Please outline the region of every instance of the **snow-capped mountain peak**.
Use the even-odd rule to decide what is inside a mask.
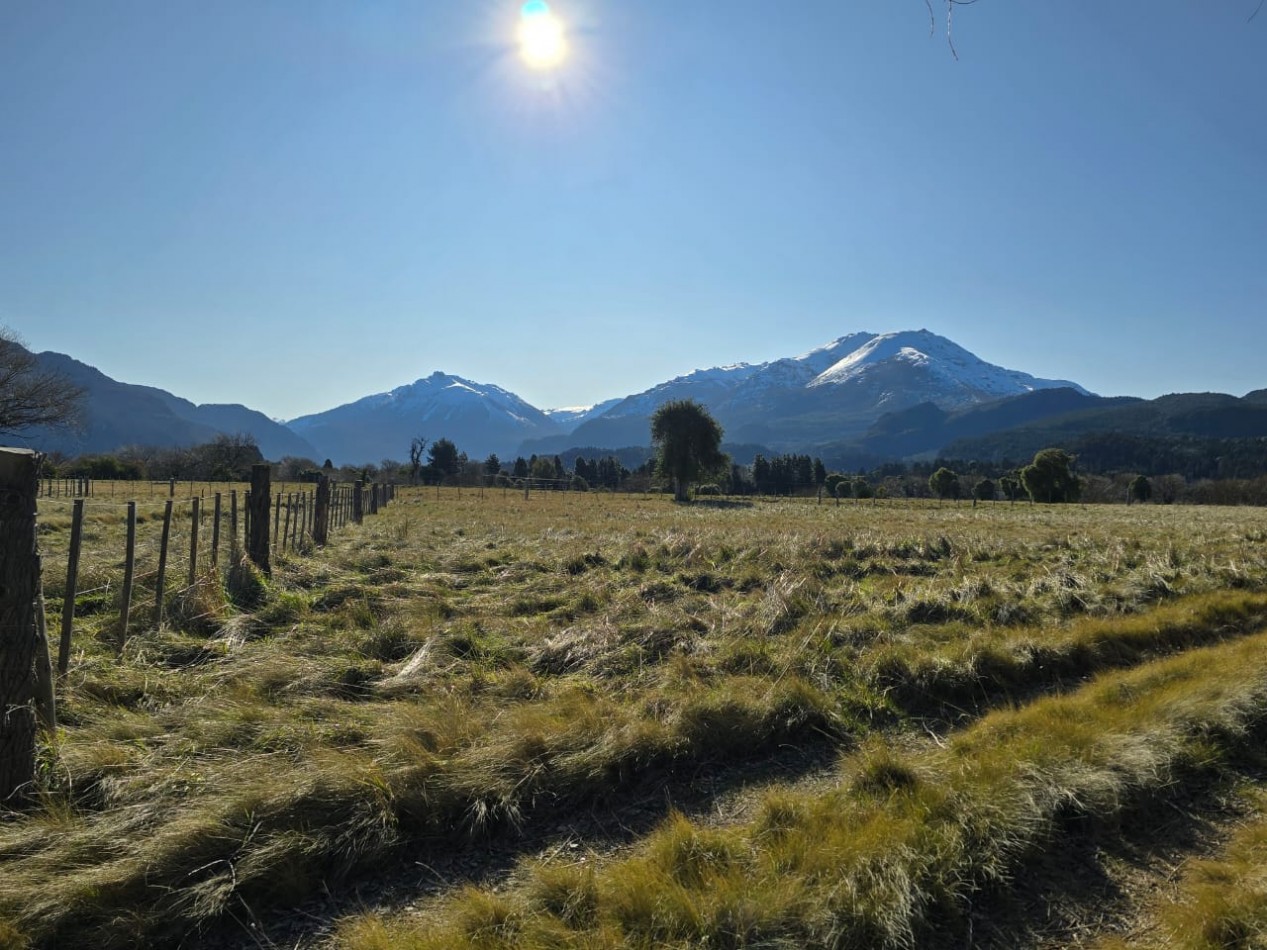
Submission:
[[[947,406],[989,398],[1018,394],[1042,388],[1068,387],[1087,392],[1070,381],[1038,379],[1026,373],[1007,369],[988,363],[952,341],[926,330],[887,333],[874,336],[825,370],[809,383],[810,387],[836,386],[865,380],[869,376],[893,373],[899,364],[920,371],[931,385],[942,391],[940,400],[934,395],[929,401],[940,402]]]

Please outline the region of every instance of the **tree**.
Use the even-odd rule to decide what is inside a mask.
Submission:
[[[681,502],[688,500],[689,485],[705,474],[718,471],[728,460],[720,448],[723,431],[720,425],[705,408],[692,400],[674,400],[661,405],[652,416],[651,425],[652,440],[657,449],[657,468],[661,474],[673,479],[675,500]]]
[[[84,392],[63,375],[41,369],[36,358],[9,328],[0,327],[0,433],[11,433],[37,426],[66,428],[79,422]]]
[[[491,453],[483,463],[484,473],[491,476],[495,476],[501,472],[501,462],[499,458],[495,453]]]
[[[462,459],[455,443],[446,438],[441,438],[432,443],[428,451],[428,467],[434,476],[439,480],[456,475],[462,467]]]
[[[416,485],[419,479],[422,467],[422,457],[426,447],[427,441],[424,437],[416,437],[411,440],[409,452],[410,465],[409,469],[410,477],[410,483]]]
[[[973,497],[979,501],[991,501],[995,499],[996,493],[996,487],[993,481],[988,478],[984,478],[977,482],[973,489]]]
[[[959,494],[959,479],[957,474],[948,468],[943,466],[935,471],[929,478],[929,488],[941,500],[948,498],[957,498]]]
[[[1020,473],[1021,482],[1033,501],[1044,503],[1076,502],[1081,493],[1081,480],[1071,471],[1076,458],[1062,449],[1050,448],[1038,451],[1030,465],[1024,467]]]
[[[160,477],[164,473],[168,477],[195,476],[217,481],[245,481],[250,479],[252,466],[265,461],[254,436],[248,433],[222,434],[216,436],[209,442],[185,451],[174,450],[180,455],[188,456],[187,471],[179,472],[170,467],[166,473],[159,472],[161,458],[156,456],[151,462],[150,477]]]
[[[1139,502],[1146,502],[1152,497],[1152,487],[1151,483],[1147,477],[1143,475],[1139,475],[1129,483],[1130,498]]]

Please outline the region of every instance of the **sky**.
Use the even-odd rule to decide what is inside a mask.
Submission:
[[[933,34],[923,0],[804,0],[800,3],[549,0],[567,51],[552,67],[527,63],[517,40],[522,4],[479,0],[216,0],[0,0],[0,320],[35,349],[65,352],[122,381],[158,386],[197,402],[238,402],[285,420],[406,384],[438,370],[509,389],[540,408],[585,405],[636,392],[697,368],[793,356],[851,332],[929,328],[993,363],[1116,395],[1212,390],[1239,394],[1267,386],[1267,17],[1252,0],[981,1],[955,10],[952,51],[940,0]]]

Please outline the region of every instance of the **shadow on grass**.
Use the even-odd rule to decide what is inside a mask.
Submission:
[[[1229,790],[1245,779],[1260,784],[1267,779],[1267,758],[1248,749],[1219,768],[1187,770],[1156,792],[1135,797],[1120,814],[1104,820],[1090,814],[1065,815],[1054,839],[1031,853],[1009,883],[983,887],[966,908],[956,908],[952,916],[934,914],[919,937],[919,946],[933,950],[958,950],[966,945],[989,950],[1032,950],[1090,944],[1089,937],[1115,935],[1130,940],[1151,895],[1171,881],[1176,869],[1193,857],[1207,857],[1224,837],[1227,826],[1243,819]],[[1267,728],[1255,729],[1255,742],[1267,737]]]
[[[296,907],[272,906],[263,914],[242,919],[228,913],[200,933],[186,935],[207,947],[318,946],[330,938],[337,920],[372,908],[393,913],[466,885],[486,887],[502,884],[525,857],[546,853],[606,852],[629,845],[647,836],[675,811],[692,818],[716,814],[720,800],[749,788],[794,781],[833,768],[846,745],[823,737],[778,745],[756,761],[692,762],[669,768],[652,768],[601,795],[569,804],[564,810],[542,801],[520,828],[502,822],[482,833],[420,838],[403,846],[393,859],[334,883],[319,897]]]

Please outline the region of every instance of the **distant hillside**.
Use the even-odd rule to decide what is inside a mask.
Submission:
[[[1050,419],[1093,410],[1118,407],[1142,401],[1132,397],[1100,397],[1069,388],[1039,390],[958,410],[944,410],[929,402],[881,417],[854,446],[856,450],[873,457],[896,458],[939,452],[945,447],[960,440],[981,437]]]
[[[1171,394],[1148,401],[1140,400],[1066,414],[982,436],[953,440],[940,450],[945,457],[991,460],[1023,460],[1045,447],[1057,446],[1087,455],[1087,464],[1141,470],[1165,470],[1165,464],[1189,468],[1212,468],[1212,474],[1232,475],[1227,469],[1233,458],[1257,458],[1262,441],[1267,439],[1267,402],[1256,393],[1240,398],[1223,394]],[[1218,472],[1214,459],[1225,456],[1224,471]],[[1209,464],[1195,465],[1196,457],[1209,457]]]
[[[255,438],[264,457],[275,460],[285,456],[315,457],[315,450],[306,440],[259,412],[237,405],[197,405],[156,388],[119,382],[88,365],[63,354],[46,352],[36,355],[40,368],[62,374],[85,390],[84,425],[79,431],[32,429],[10,440],[48,452],[60,452],[70,455],[111,452],[128,445],[167,447],[192,445],[207,442],[219,434],[246,434]]]

